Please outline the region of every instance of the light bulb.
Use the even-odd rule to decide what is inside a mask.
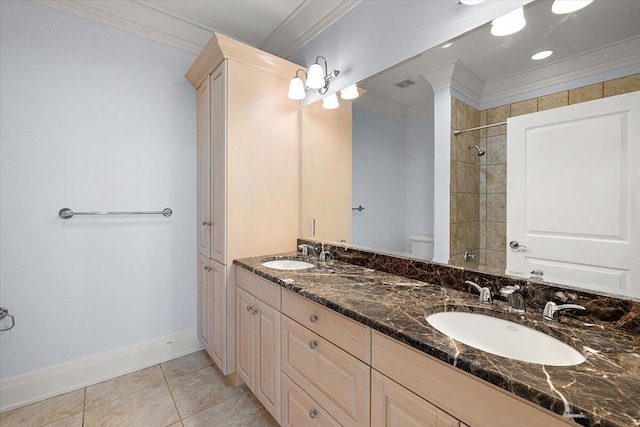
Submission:
[[[303,82],[301,78],[296,76],[297,77],[292,78],[289,86],[288,97],[293,100],[300,100],[304,99],[306,95]]]
[[[555,0],[552,5],[552,12],[555,14],[567,14],[581,9],[589,5],[594,0]]]
[[[339,106],[339,102],[337,97],[335,93],[334,93],[330,95],[324,98],[323,97],[323,102],[322,107],[325,109],[329,109],[329,110],[338,108]]]
[[[459,0],[460,2],[461,3],[465,5],[475,5],[480,4],[485,2],[487,0]]]
[[[513,34],[523,29],[526,24],[526,20],[524,16],[524,12],[522,7],[515,10],[495,19],[491,23],[491,33],[495,36],[504,36]]]
[[[358,89],[355,83],[345,88],[340,91],[340,97],[343,99],[347,100],[351,100],[356,98],[359,96]]]
[[[325,86],[325,82],[323,69],[321,65],[315,63],[311,65],[308,71],[308,77],[306,83],[309,88],[316,89],[320,89]]]

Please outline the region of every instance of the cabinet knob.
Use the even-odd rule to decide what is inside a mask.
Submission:
[[[259,311],[256,309],[252,309],[251,313],[253,314],[251,315],[255,315],[258,314]]]
[[[253,307],[251,306],[247,306],[246,310],[248,311],[252,311],[253,309]]]
[[[202,221],[202,225],[205,226],[211,226],[212,224],[212,222],[210,222]]]
[[[317,410],[315,409],[311,409],[309,412],[309,416],[312,420],[313,419],[317,416]]]
[[[318,344],[317,341],[313,340],[312,339],[309,343],[309,347],[312,349],[315,349],[316,348]]]
[[[315,323],[318,319],[318,316],[314,314],[312,314],[311,316],[310,314],[309,320],[311,323]]]

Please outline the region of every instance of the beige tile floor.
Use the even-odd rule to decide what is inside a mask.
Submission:
[[[96,426],[131,427],[198,427],[202,426],[247,427],[276,427],[277,423],[244,385],[234,387],[214,365],[204,350],[195,353],[78,390],[0,414],[0,427],[92,427]]]

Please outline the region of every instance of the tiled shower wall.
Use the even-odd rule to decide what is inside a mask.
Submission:
[[[482,157],[478,156],[474,148],[468,149],[469,146],[480,144],[480,135],[478,131],[466,133],[455,136],[452,129],[451,136],[450,220],[450,263],[456,265],[477,268],[484,263],[480,251],[481,242],[480,217],[479,205],[480,187],[479,177]],[[455,98],[452,98],[451,125],[453,129],[465,129],[479,126],[480,120],[480,112],[474,108]],[[467,250],[474,255],[475,259],[469,262],[464,262],[464,254]]]
[[[506,137],[506,126],[499,126],[470,133],[465,139],[461,139],[462,134],[455,138],[452,132],[451,199],[451,264],[474,268],[496,274],[503,274],[506,266],[506,165],[507,144]],[[476,110],[456,99],[452,99],[452,128],[462,129],[507,121],[507,118],[640,90],[640,73],[629,76],[526,100],[485,110],[479,112],[479,123],[474,125],[465,117],[459,122],[460,111]],[[477,140],[480,147],[486,151],[485,156],[478,158],[478,209],[474,198],[457,196],[460,190],[459,177],[457,162],[463,162],[453,149],[464,143],[470,143]],[[478,229],[478,252],[477,263],[464,262],[460,254],[465,252],[459,246],[476,242],[475,238],[466,234]],[[462,211],[474,213],[477,209],[478,222],[470,221],[474,226],[460,226],[460,219],[471,219],[468,215],[459,213]],[[470,188],[472,179],[463,174],[463,179],[468,180],[465,189]],[[464,229],[462,243],[460,237],[460,228]],[[470,162],[471,157],[464,157]],[[454,216],[456,226],[454,231]],[[454,191],[456,195],[454,202]]]

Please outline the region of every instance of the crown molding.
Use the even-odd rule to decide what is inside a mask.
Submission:
[[[196,88],[200,87],[205,78],[215,70],[225,59],[229,59],[253,66],[289,78],[296,73],[300,66],[289,61],[238,41],[220,34],[214,33],[210,40],[188,70],[185,76],[190,83]]]
[[[358,4],[361,0],[344,0],[320,1],[306,0],[260,44],[259,48],[283,58],[287,58],[311,40]]]
[[[33,0],[34,2],[119,29],[191,53],[198,54],[206,44],[213,33],[186,21],[149,7],[143,4],[131,1],[83,0]]]
[[[208,28],[159,8],[154,3],[138,0],[115,1],[111,0],[31,0],[37,3],[100,23],[191,53],[198,54],[203,50],[214,33],[214,29]],[[259,48],[281,57],[288,57],[358,4],[361,0],[342,0],[320,1],[306,0],[260,44]]]
[[[369,92],[365,96],[361,96],[353,101],[354,105],[383,115],[392,118],[405,122],[427,117],[433,117],[433,102],[427,102],[414,106],[408,107]]]
[[[545,88],[550,88],[549,93],[556,91],[555,85],[565,84],[592,76],[617,70],[628,66],[640,64],[640,36],[599,49],[578,55],[524,72],[487,82],[484,86],[480,100],[480,105],[500,105],[499,100],[508,99],[512,102],[520,96],[534,92],[543,93]],[[525,95],[522,99],[528,99]]]

